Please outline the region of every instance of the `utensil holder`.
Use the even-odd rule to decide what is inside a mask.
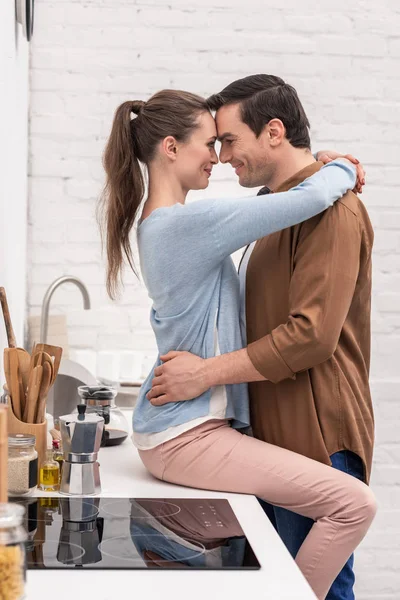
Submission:
[[[36,439],[35,447],[38,454],[39,469],[46,457],[47,447],[47,422],[45,421],[39,424],[26,423],[19,420],[13,412],[9,396],[7,397],[8,409],[7,413],[8,429],[8,434],[16,434],[18,433],[35,435]]]
[[[6,405],[0,404],[0,503],[7,502],[8,497],[7,486],[7,456],[8,452],[7,448],[8,444],[7,437],[8,434],[7,429],[7,414],[8,410]]]

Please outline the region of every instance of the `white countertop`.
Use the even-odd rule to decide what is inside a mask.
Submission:
[[[222,597],[228,600],[315,600],[315,596],[292,559],[258,503],[255,497],[238,494],[211,492],[178,486],[156,480],[146,471],[129,437],[121,446],[101,448],[99,456],[102,491],[101,496],[112,497],[174,498],[178,497],[227,498],[230,503],[261,565],[261,569],[257,571],[201,571],[179,570],[175,571],[133,570],[129,571],[91,570],[27,570],[26,600],[79,600],[83,599],[104,600],[132,600],[136,598],[143,600],[215,600]],[[131,414],[127,411],[128,421]],[[37,495],[44,494],[38,490]]]

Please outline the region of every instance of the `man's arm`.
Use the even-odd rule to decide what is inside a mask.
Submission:
[[[350,307],[358,277],[361,241],[361,228],[357,217],[341,200],[338,205],[327,211],[322,216],[310,220],[302,226],[294,260],[295,264],[289,291],[289,316],[287,321],[273,330],[270,334],[251,344],[247,348],[249,358],[256,369],[266,378],[275,383],[288,378],[294,379],[296,373],[313,367],[331,357],[337,346],[341,331]]]
[[[287,321],[259,340],[249,345],[246,349],[204,360],[188,353],[170,353],[160,359],[168,361],[156,373],[153,390],[148,395],[154,404],[159,404],[196,397],[210,387],[221,384],[268,380],[276,383],[287,378],[294,379],[296,373],[310,368],[328,359],[335,351],[343,325],[350,307],[358,275],[361,233],[357,217],[341,201],[324,213],[308,221],[302,225],[295,257],[295,266],[289,290],[290,311]]]
[[[340,202],[321,216],[311,219],[301,227],[300,238],[295,256],[295,266],[289,289],[289,299],[290,313],[287,321],[259,340],[255,341],[247,347],[248,358],[256,372],[260,373],[264,378],[276,383],[288,378],[294,379],[297,372],[307,370],[330,358],[336,349],[342,328],[350,307],[358,275],[361,238],[361,231],[357,217],[348,208]],[[242,374],[250,375],[251,379],[235,379],[235,382],[260,380],[255,378],[244,356],[238,361],[231,361],[227,355],[223,364],[219,363],[226,384],[233,381],[234,373],[230,379],[227,367],[228,363]],[[216,372],[215,363],[206,367],[213,385],[222,383]]]

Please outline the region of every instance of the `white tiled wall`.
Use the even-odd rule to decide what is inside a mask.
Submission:
[[[368,185],[363,195],[375,227],[372,384],[377,418],[377,440],[373,484],[381,506],[376,523],[357,555],[358,600],[398,600],[400,596],[400,441],[400,405],[398,401],[400,333],[400,207],[398,193],[400,150],[400,6],[396,0],[315,2],[310,0],[248,0],[193,0],[175,0],[169,4],[156,0],[42,0],[37,3],[36,29],[31,56],[31,79],[29,257],[29,303],[31,315],[38,312],[46,288],[53,279],[65,273],[77,275],[87,284],[95,310],[91,314],[80,311],[81,301],[78,290],[66,286],[54,295],[53,311],[67,311],[71,350],[133,350],[152,356],[156,347],[148,326],[149,303],[142,285],[127,273],[125,291],[118,305],[111,308],[106,298],[98,232],[94,218],[95,205],[103,180],[101,157],[115,107],[126,99],[141,99],[163,87],[183,88],[207,95],[218,90],[237,77],[257,72],[278,73],[297,88],[312,123],[313,149],[333,148],[354,153],[366,165]],[[228,167],[219,167],[207,195],[224,195],[248,192],[238,189]]]

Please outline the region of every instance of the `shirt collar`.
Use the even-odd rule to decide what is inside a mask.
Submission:
[[[303,182],[306,179],[314,174],[322,168],[323,163],[319,161],[316,161],[298,172],[289,178],[280,185],[274,192],[280,192],[287,191]]]

